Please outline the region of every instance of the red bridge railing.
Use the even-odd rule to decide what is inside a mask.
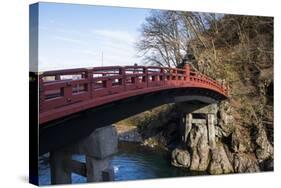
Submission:
[[[172,68],[168,68],[149,66],[150,67],[138,66],[126,66],[124,67],[116,66],[110,67],[97,67],[89,69],[84,68],[43,72],[39,77],[39,118],[40,124],[54,119],[59,118],[78,111],[103,104],[112,101],[147,92],[157,91],[164,89],[184,87],[195,87],[211,89],[225,96],[228,94],[226,87],[220,83],[198,72],[192,71],[186,65],[184,69]]]

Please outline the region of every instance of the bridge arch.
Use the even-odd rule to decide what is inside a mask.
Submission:
[[[61,147],[76,141],[92,133],[95,129],[106,126],[131,116],[164,104],[183,102],[189,106],[191,111],[209,104],[218,102],[227,98],[227,89],[221,84],[197,72],[191,71],[187,65],[184,69],[178,69],[154,67],[127,66],[129,67],[101,67],[90,69],[77,69],[47,72],[40,75],[40,86],[39,141],[39,153],[42,154]],[[75,75],[79,79],[70,79],[70,75]],[[97,78],[96,74],[100,74]]]

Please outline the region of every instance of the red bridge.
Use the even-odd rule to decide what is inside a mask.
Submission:
[[[192,71],[188,65],[182,69],[176,68],[168,68],[149,66],[150,67],[138,66],[127,66],[123,67],[117,66],[112,67],[96,67],[88,69],[84,68],[43,72],[39,77],[39,113],[40,135],[40,153],[46,152],[52,149],[57,145],[57,141],[62,139],[63,134],[64,144],[70,140],[76,140],[91,132],[95,129],[108,123],[112,123],[151,108],[165,103],[187,101],[200,101],[208,104],[205,99],[212,99],[215,101],[226,99],[228,94],[227,88],[220,83],[198,72]],[[53,144],[51,140],[57,136]],[[76,131],[81,133],[76,135]]]

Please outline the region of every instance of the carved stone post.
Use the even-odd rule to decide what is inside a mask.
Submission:
[[[185,126],[184,139],[185,144],[187,142],[187,138],[190,131],[192,127],[192,113],[188,113],[186,116]]]
[[[214,149],[216,147],[215,134],[215,119],[214,114],[207,114],[207,118],[208,132],[208,138],[209,144],[211,149]]]

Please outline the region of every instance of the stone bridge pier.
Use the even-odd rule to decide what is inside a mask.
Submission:
[[[91,182],[110,181],[114,180],[114,171],[110,164],[110,157],[117,152],[118,139],[117,134],[115,127],[111,126],[107,126],[95,130],[92,134],[76,143],[59,150],[50,152],[51,183],[52,184],[68,184],[72,183],[71,173],[75,173],[87,178],[87,182]],[[80,154],[85,155],[86,162],[77,161],[71,157],[75,154]]]
[[[231,163],[228,157],[227,150],[225,150],[224,146],[219,139],[217,130],[219,130],[217,126],[220,116],[217,116],[219,108],[216,103],[213,103],[208,106],[204,105],[191,109],[190,105],[183,105],[183,115],[181,121],[182,140],[181,145],[173,150],[172,155],[172,163],[174,166],[183,167],[195,171],[207,171],[211,174],[215,174],[230,173],[234,171]]]
[[[183,117],[182,122],[183,132],[182,139],[185,144],[188,140],[188,136],[194,124],[199,125],[205,125],[207,126],[207,130],[208,144],[210,146],[210,150],[216,147],[215,133],[215,125],[217,122],[217,117],[218,107],[216,103],[215,104],[211,104],[209,105],[193,111],[191,112],[187,112],[181,117]]]

